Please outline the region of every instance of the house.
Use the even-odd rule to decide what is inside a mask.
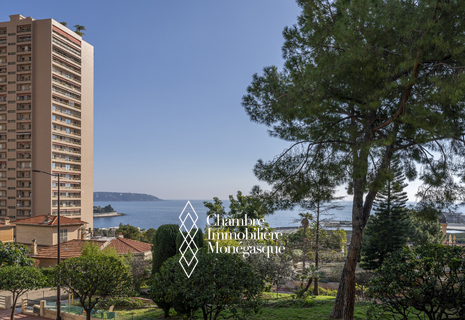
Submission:
[[[37,247],[46,247],[56,245],[59,238],[62,243],[69,240],[81,239],[86,234],[87,222],[76,219],[63,216],[60,217],[60,235],[58,238],[58,217],[51,215],[40,215],[34,217],[19,219],[11,222],[15,224],[16,232],[16,242],[28,246],[30,252],[32,252],[34,239]]]
[[[101,251],[109,248],[114,248],[118,254],[123,255],[128,254],[128,251],[132,253],[134,257],[143,260],[150,260],[152,257],[151,244],[129,239],[123,238],[121,235],[116,238],[107,238],[87,240],[82,240],[76,239],[60,243],[60,261],[73,257],[77,257],[81,255],[81,251],[85,243],[92,243],[99,246]],[[47,247],[37,250],[33,248],[32,252],[32,256],[37,262],[39,267],[44,267],[55,266],[57,261],[57,245]]]
[[[4,243],[13,242],[14,242],[14,231],[15,227],[14,224],[10,223],[10,219],[8,218],[3,218],[3,221],[0,221],[0,242]]]

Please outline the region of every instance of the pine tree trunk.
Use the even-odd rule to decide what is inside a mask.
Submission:
[[[337,319],[341,319],[343,314],[344,303],[345,283],[345,266],[347,263],[347,259],[343,270],[341,277],[336,297],[333,308],[331,314],[331,318]]]
[[[317,206],[317,212],[316,231],[315,251],[315,265],[316,269],[318,269],[319,263],[319,226],[320,228],[319,222],[320,208],[320,204],[318,201]],[[318,277],[315,277],[314,290],[314,295],[317,296],[319,295],[319,290]]]
[[[342,274],[337,296],[335,302],[331,315],[332,318],[338,319],[353,320],[355,297],[355,270],[360,249],[363,231],[366,224],[366,219],[364,219],[363,194],[363,180],[354,180],[354,192],[352,214],[352,235],[347,257]]]

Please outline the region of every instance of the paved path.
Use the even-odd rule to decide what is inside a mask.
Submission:
[[[32,315],[28,315],[19,313],[15,313],[15,319],[28,320],[46,320],[44,319],[50,320],[50,319],[38,316]],[[11,310],[6,310],[0,309],[0,320],[10,320]]]

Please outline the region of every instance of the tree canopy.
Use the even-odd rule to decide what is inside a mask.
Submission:
[[[131,280],[128,268],[121,259],[110,255],[99,254],[97,255],[88,255],[67,259],[56,266],[56,282],[74,295],[86,312],[86,319],[90,320],[91,316],[91,311],[100,300],[110,296],[123,296],[131,290]]]
[[[465,81],[465,26],[462,22],[465,14],[465,2],[460,0],[442,1],[436,0],[414,1],[386,0],[382,1],[364,0],[357,1],[337,0],[325,2],[313,0],[297,0],[302,9],[296,25],[286,28],[283,33],[285,40],[283,47],[284,67],[280,70],[274,66],[264,68],[263,75],[255,74],[243,100],[243,105],[252,121],[268,126],[270,135],[290,142],[290,147],[271,161],[259,160],[255,168],[256,176],[276,188],[290,183],[305,186],[305,174],[313,169],[320,158],[324,159],[326,175],[337,176],[342,173],[348,184],[348,191],[353,194],[353,226],[351,242],[332,316],[338,318],[352,319],[355,300],[355,272],[363,231],[366,224],[376,195],[391,174],[389,164],[394,153],[399,156],[408,179],[420,178],[425,185],[420,194],[432,201],[453,201],[465,194],[454,192],[459,186],[452,176],[452,171],[464,181],[464,164],[457,155],[464,155]],[[416,164],[421,164],[422,170],[418,172]]]
[[[4,243],[0,242],[0,267],[11,265],[29,266],[33,266],[33,259],[27,256],[29,252],[28,248],[24,245],[16,243]]]
[[[23,294],[29,291],[41,288],[46,285],[46,279],[40,270],[31,266],[23,266],[16,264],[12,265],[7,265],[0,268],[0,290],[10,291],[12,294],[12,309],[10,319],[14,320],[14,314],[18,298]]]

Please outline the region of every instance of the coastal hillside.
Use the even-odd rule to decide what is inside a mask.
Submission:
[[[110,192],[94,192],[93,195],[93,201],[155,201],[162,200],[152,195],[137,193],[130,193]]]

